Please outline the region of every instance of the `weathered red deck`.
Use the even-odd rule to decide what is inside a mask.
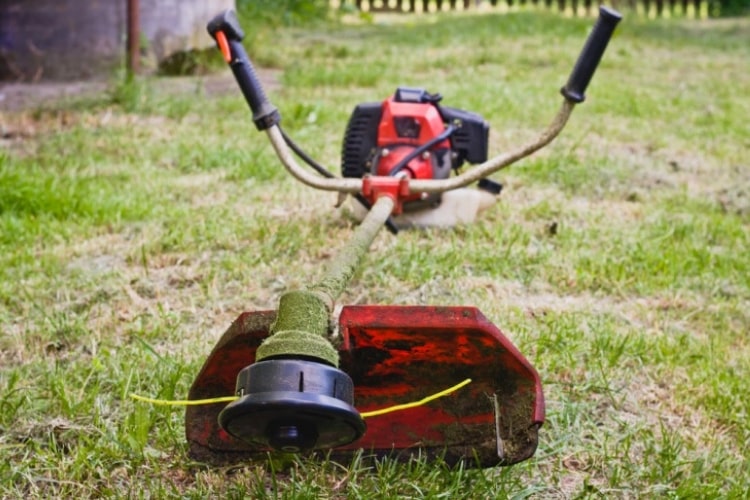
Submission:
[[[413,409],[367,418],[367,432],[358,442],[331,451],[336,459],[345,460],[361,449],[376,456],[391,455],[405,460],[413,454],[439,457],[452,464],[462,461],[468,466],[510,465],[531,457],[537,447],[537,433],[544,420],[544,400],[538,374],[506,337],[474,307],[345,306],[339,316],[340,368],[352,377],[355,388],[355,406],[362,412],[419,400],[470,378],[472,383],[450,395]],[[255,360],[255,350],[268,333],[275,311],[242,313],[224,334],[208,358],[190,390],[188,399],[202,399],[234,394],[237,373]],[[186,431],[191,457],[213,463],[224,463],[267,458],[268,450],[255,448],[230,436],[219,427],[217,418],[224,404],[187,407]]]

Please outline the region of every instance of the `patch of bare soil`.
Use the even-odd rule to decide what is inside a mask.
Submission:
[[[119,116],[107,109],[101,113],[89,114],[66,108],[66,104],[87,100],[102,100],[111,90],[111,82],[100,80],[73,82],[0,83],[0,148],[9,148],[20,154],[33,154],[34,144],[29,139],[50,131],[63,130],[81,123],[97,127],[117,119],[131,121],[137,119],[140,126],[144,120],[161,121],[163,117]],[[173,95],[194,95],[198,93],[209,98],[240,92],[231,72],[225,71],[219,73],[199,76],[175,77],[149,77],[148,84],[158,93]],[[271,90],[279,88],[278,70],[258,69],[257,74],[264,88]],[[158,132],[161,128],[153,127]]]
[[[72,98],[89,97],[99,95],[107,90],[107,81],[81,81],[79,82],[50,82],[28,83],[8,83],[0,84],[0,112],[14,112],[34,109],[46,104],[68,100]]]
[[[240,91],[236,82],[230,71],[223,71],[213,74],[198,76],[172,77],[165,77],[154,80],[155,86],[158,90],[170,93],[188,93],[195,92],[196,88],[200,89],[205,96],[212,97],[216,97],[229,94],[239,93]],[[280,87],[279,76],[281,71],[277,69],[272,69],[256,68],[256,72],[261,84],[266,91],[272,91]]]
[[[91,80],[89,81],[21,83],[6,83],[0,82],[0,112],[16,112],[33,110],[44,106],[81,98],[97,98],[108,91],[112,82],[104,80]],[[208,97],[219,96],[239,91],[236,83],[230,71],[222,71],[218,73],[199,76],[173,77],[157,77],[150,80],[158,91],[162,91],[170,93],[193,93],[198,88]],[[271,90],[279,87],[278,78],[279,70],[257,68],[257,74],[259,79],[264,87]]]

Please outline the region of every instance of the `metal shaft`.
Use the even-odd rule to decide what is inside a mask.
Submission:
[[[334,257],[326,270],[324,277],[317,283],[309,288],[312,292],[323,292],[329,297],[331,302],[335,301],[345,289],[372,243],[375,237],[383,226],[386,220],[391,215],[395,201],[390,196],[380,196],[372,207],[366,217],[358,227],[345,247]]]
[[[321,360],[333,366],[338,366],[338,353],[327,338],[330,315],[335,301],[347,286],[374,239],[391,213],[396,202],[388,196],[382,196],[375,203],[365,219],[356,229],[350,240],[334,257],[326,270],[323,278],[306,290],[292,291],[283,294],[280,300],[277,317],[271,328],[271,334],[256,351],[256,361],[271,358],[295,358],[299,357]]]

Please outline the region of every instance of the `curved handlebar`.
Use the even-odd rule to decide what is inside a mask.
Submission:
[[[555,118],[548,128],[537,140],[508,153],[499,155],[482,164],[476,166],[458,176],[441,180],[429,180],[409,179],[410,192],[440,193],[465,186],[481,179],[531,154],[551,142],[559,133],[565,125],[575,104],[566,100]],[[322,190],[346,193],[359,193],[362,188],[362,180],[355,178],[327,178],[316,175],[299,165],[291,153],[280,131],[278,126],[272,126],[266,132],[280,160],[287,170],[298,180],[312,187]]]
[[[302,167],[294,158],[279,126],[280,118],[278,111],[268,100],[253,67],[241,43],[244,34],[233,11],[228,10],[215,17],[208,25],[208,32],[215,39],[225,58],[230,65],[237,81],[253,113],[253,119],[258,129],[266,131],[278,157],[287,170],[298,180],[317,189],[347,193],[359,193],[362,189],[362,180],[355,178],[332,178],[319,176]],[[550,143],[564,127],[575,105],[585,99],[584,93],[603,54],[617,24],[623,18],[617,11],[600,6],[600,15],[578,59],[566,85],[561,90],[565,99],[560,110],[547,129],[539,138],[511,152],[501,154],[455,177],[441,180],[428,180],[410,179],[409,186],[410,192],[438,193],[460,188],[485,177],[531,154]]]

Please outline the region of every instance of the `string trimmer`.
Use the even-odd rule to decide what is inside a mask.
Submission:
[[[306,155],[282,130],[279,111],[268,100],[241,42],[244,35],[233,11],[226,11],[212,20],[207,27],[232,70],[252,112],[256,128],[266,132],[282,164],[298,180],[314,188],[352,195],[369,211],[348,243],[340,249],[320,280],[306,288],[283,293],[276,311],[243,312],[218,341],[190,389],[189,400],[205,400],[235,394],[232,403],[188,406],[186,417],[186,432],[192,457],[214,463],[266,457],[269,452],[304,452],[328,449],[334,457],[345,459],[362,450],[375,456],[392,455],[403,458],[417,454],[476,466],[509,465],[529,458],[535,451],[545,410],[542,388],[537,372],[502,332],[474,307],[402,306],[334,306],[382,226],[397,230],[390,217],[412,210],[435,210],[449,193],[480,180],[544,147],[562,130],[575,104],[583,101],[585,91],[621,15],[611,9],[603,8],[563,91],[564,103],[549,128],[535,141],[509,153],[487,160],[488,125],[479,115],[441,105],[440,96],[419,89],[401,88],[383,102],[357,105],[345,133],[342,164],[344,177],[337,178]],[[424,402],[461,380],[472,382],[444,398]],[[402,412],[384,412],[382,408],[410,402]],[[496,193],[499,187],[486,179],[479,188]],[[314,168],[316,173],[299,164],[292,152]],[[463,163],[474,165],[452,176]]]

